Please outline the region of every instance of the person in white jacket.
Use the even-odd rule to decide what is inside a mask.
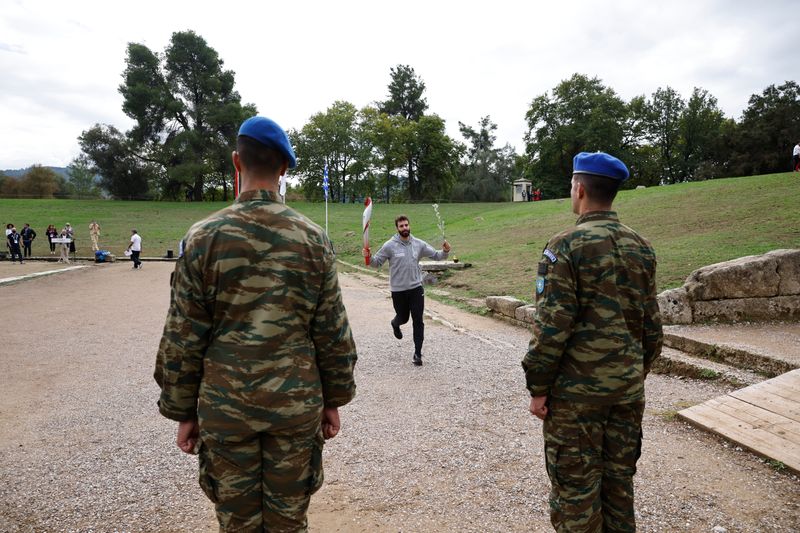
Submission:
[[[370,266],[379,268],[388,260],[390,264],[390,287],[394,309],[396,314],[390,323],[395,337],[399,339],[403,337],[400,327],[408,322],[410,316],[412,320],[414,346],[413,365],[422,366],[422,347],[424,339],[424,325],[423,321],[424,303],[424,290],[422,284],[422,275],[418,260],[426,256],[437,260],[447,259],[451,246],[445,239],[439,252],[426,242],[412,236],[410,232],[410,223],[407,216],[400,215],[394,220],[398,233],[388,240],[370,260]],[[369,247],[364,247],[364,257],[369,256]]]

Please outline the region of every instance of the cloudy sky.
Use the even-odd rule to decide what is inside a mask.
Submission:
[[[79,152],[77,137],[95,123],[111,124],[124,131],[132,124],[121,111],[122,99],[118,92],[127,42],[143,43],[156,52],[163,52],[173,32],[192,29],[204,38],[236,74],[236,84],[244,102],[255,103],[260,112],[287,128],[301,128],[312,114],[327,109],[335,100],[347,100],[359,108],[386,97],[390,67],[408,63],[425,82],[429,111],[444,117],[450,134],[459,139],[458,120],[474,126],[486,114],[498,125],[498,145],[508,143],[523,151],[524,117],[531,100],[577,72],[598,77],[625,99],[670,85],[687,98],[695,85],[711,91],[728,117],[739,118],[751,94],[761,92],[766,86],[797,78],[800,8],[795,1],[581,1],[496,0],[492,2],[415,0],[384,2],[376,0],[257,2],[153,0],[122,1],[0,0],[0,169],[20,168],[35,164],[66,166]]]

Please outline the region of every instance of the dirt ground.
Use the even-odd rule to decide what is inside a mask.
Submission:
[[[175,424],[159,416],[155,404],[159,392],[151,374],[169,298],[170,263],[146,263],[141,271],[132,271],[128,262],[79,269],[0,286],[0,347],[0,531],[216,531],[213,510],[196,484],[196,460],[179,452],[174,444]],[[349,316],[359,350],[357,400],[342,409],[343,431],[325,449],[326,486],[311,500],[310,525],[314,532],[433,531],[548,531],[547,498],[549,486],[542,459],[541,425],[526,412],[528,400],[519,363],[527,347],[528,331],[427,300],[425,367],[411,366],[411,339],[395,340],[387,326],[392,314],[385,282],[368,276],[340,275]],[[641,531],[711,531],[716,525],[730,531],[800,531],[800,481],[747,452],[676,420],[675,411],[727,392],[726,386],[653,374],[648,380],[648,407],[644,421],[645,442],[636,479],[638,524]],[[0,262],[0,279],[46,267],[32,262],[21,266]]]

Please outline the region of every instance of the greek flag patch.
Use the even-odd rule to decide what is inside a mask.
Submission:
[[[544,249],[543,253],[552,263],[556,263],[557,262],[557,258],[555,254],[551,251],[548,249]]]

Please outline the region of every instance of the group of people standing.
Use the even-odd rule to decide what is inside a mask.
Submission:
[[[24,258],[32,257],[32,245],[37,236],[37,232],[28,223],[24,224],[23,229],[18,232],[14,224],[8,222],[6,229],[7,246],[12,262],[18,257],[21,264]],[[49,246],[50,255],[56,255],[57,251],[60,255],[59,262],[70,263],[69,254],[76,251],[74,229],[68,221],[60,231],[52,224],[48,225],[45,231]],[[100,226],[94,219],[89,226],[89,232],[92,243],[93,251],[99,251],[98,239],[100,235]],[[54,239],[65,239],[56,243]]]
[[[7,247],[11,257],[12,263],[17,257],[21,265],[23,262],[23,257],[30,257],[32,243],[38,234],[30,226],[27,222],[19,233],[14,225],[10,223],[6,225],[6,231]]]

